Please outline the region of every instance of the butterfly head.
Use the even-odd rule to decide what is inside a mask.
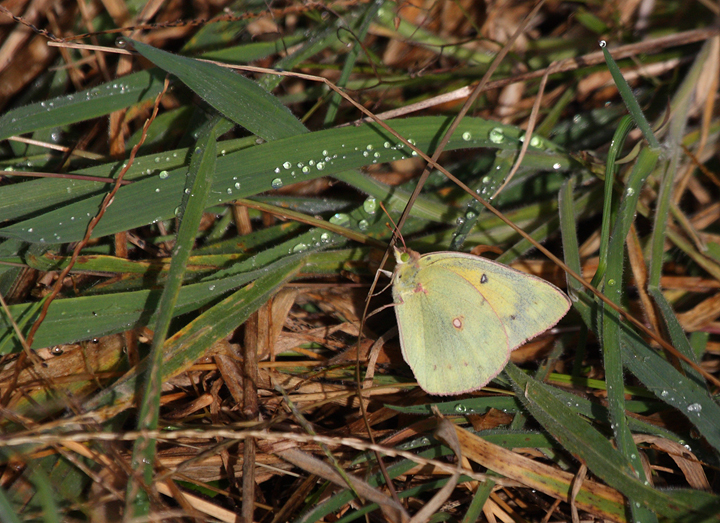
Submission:
[[[406,247],[400,248],[394,246],[393,248],[396,261],[398,265],[409,263],[417,262],[419,259],[419,254],[413,250],[405,248]]]

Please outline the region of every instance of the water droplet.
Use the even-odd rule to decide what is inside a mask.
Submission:
[[[329,233],[325,232],[323,232],[320,237],[321,242],[327,242],[330,240],[330,236]]]
[[[365,212],[372,215],[373,214],[377,211],[378,205],[377,201],[374,197],[370,196],[363,203],[363,208]]]
[[[698,413],[698,414],[702,411],[702,407],[703,406],[698,403],[694,403],[687,406],[687,411],[689,412]]]
[[[215,285],[213,284],[211,285],[207,288],[211,291],[213,291],[215,289]]]
[[[561,164],[559,163],[554,163],[553,165],[553,169],[558,170],[561,168]]]
[[[607,44],[605,40],[601,40],[600,42],[599,40],[599,45],[601,48],[605,48]]]
[[[385,140],[384,145],[383,143],[384,148],[388,149],[391,148],[392,144],[390,142],[386,141]]]
[[[668,391],[664,390],[662,390],[660,395],[664,398],[665,397],[668,395]]]
[[[305,166],[302,168],[302,172],[304,173],[308,173],[310,172],[310,168],[309,166]]]
[[[535,135],[534,134],[531,138],[530,143],[531,146],[537,148],[541,148],[543,143],[541,138]]]
[[[629,197],[634,195],[635,191],[633,188],[629,187],[628,187],[626,191],[626,195]]]
[[[468,131],[467,131],[462,134],[462,139],[465,141],[470,141],[472,138],[472,133]]]
[[[477,215],[474,211],[470,210],[468,210],[465,215],[465,217],[469,220],[470,220],[474,219]]]
[[[279,167],[276,167],[274,170],[275,173],[278,174],[279,174],[281,170],[280,169]]]
[[[232,188],[228,187],[226,190],[226,191],[228,195],[232,195],[233,191],[232,192]]]
[[[283,187],[283,183],[282,179],[278,178],[274,178],[271,183],[271,187],[274,189],[279,189]]]
[[[160,179],[167,179],[169,176],[169,172],[164,170],[160,172],[158,176],[159,176]]]
[[[489,140],[494,143],[498,143],[498,144],[503,142],[505,138],[503,130],[499,128],[493,128],[489,133]]]
[[[344,226],[348,225],[350,221],[349,215],[342,213],[337,213],[329,219],[329,222],[335,225]]]
[[[282,164],[282,165],[284,169],[289,170],[292,166],[292,164],[288,161],[287,161]]]
[[[181,209],[180,206],[179,206],[174,209],[174,215],[179,217]]]
[[[464,405],[459,403],[459,404],[456,405],[454,410],[458,413],[462,413],[460,414],[467,412],[467,407]]]
[[[368,144],[366,148],[369,152],[370,151],[374,149],[374,146],[371,144]]]
[[[298,243],[293,247],[292,252],[295,253],[300,253],[305,251],[309,248],[306,244],[302,243]]]
[[[328,155],[328,151],[327,150],[323,150],[321,154],[322,156],[326,156]]]
[[[361,231],[364,231],[368,229],[369,225],[368,221],[364,219],[363,219],[358,222],[358,226]]]
[[[323,162],[318,162],[316,166],[317,170],[324,170],[325,166],[325,163]]]
[[[615,286],[616,282],[614,279],[609,279],[607,283],[607,285],[611,287]]]

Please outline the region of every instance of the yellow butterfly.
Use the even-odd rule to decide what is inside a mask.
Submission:
[[[529,339],[553,327],[569,310],[571,302],[561,290],[546,281],[484,258],[460,252],[439,252],[421,255],[411,250],[395,248],[397,264],[393,276],[392,291],[403,357],[410,366],[420,386],[428,393],[438,395],[460,394],[482,388],[504,368],[512,351]]]

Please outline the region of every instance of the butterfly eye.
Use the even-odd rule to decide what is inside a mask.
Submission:
[[[405,252],[400,255],[400,259],[402,263],[406,263],[409,261],[410,257],[408,253],[406,252]]]

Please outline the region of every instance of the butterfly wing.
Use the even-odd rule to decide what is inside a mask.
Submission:
[[[470,254],[450,252],[428,254],[422,258],[425,267],[443,268],[458,275],[466,281],[483,296],[503,324],[507,333],[510,350],[516,349],[526,341],[549,329],[559,322],[569,310],[571,303],[568,297],[559,289],[545,280],[516,270],[504,265]]]
[[[443,267],[426,266],[424,257],[420,262],[420,269],[415,271],[412,267],[400,267],[396,273],[393,289],[394,300],[403,357],[410,366],[420,386],[428,393],[439,395],[459,394],[481,388],[502,370],[507,363],[510,351],[507,332],[487,300],[462,276]]]

